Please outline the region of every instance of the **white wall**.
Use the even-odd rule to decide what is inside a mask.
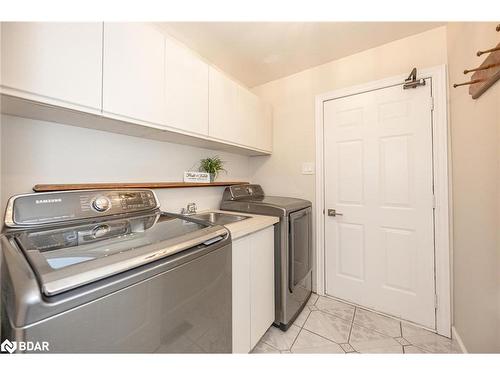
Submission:
[[[446,51],[446,27],[443,26],[429,31],[396,41],[306,70],[290,76],[255,87],[253,91],[273,105],[273,154],[270,158],[264,157],[251,158],[251,165],[255,183],[266,183],[267,193],[296,196],[314,200],[314,175],[301,175],[301,162],[314,161],[315,155],[314,121],[315,117],[315,96],[333,90],[401,74],[409,73],[413,67],[422,68],[445,64],[447,60]]]
[[[446,28],[445,26],[399,40],[316,67],[298,73],[254,88],[254,92],[273,105],[273,153],[271,157],[255,157],[250,160],[252,180],[265,186],[265,193],[301,197],[312,201],[314,206],[315,196],[315,175],[301,175],[301,163],[315,160],[315,96],[339,88],[351,86],[410,72],[413,67],[424,68],[445,64],[447,60],[446,47]]]
[[[1,191],[2,205],[1,210],[3,214],[7,199],[14,194],[30,192],[33,186],[38,183],[131,182],[182,181],[184,171],[197,167],[200,158],[219,154],[224,161],[228,174],[222,174],[220,179],[249,181],[249,157],[222,152],[163,142],[34,120],[3,115],[1,119]],[[161,201],[162,209],[177,212],[189,202],[197,202],[199,209],[218,208],[223,189],[219,187],[201,188],[161,189],[156,190]]]
[[[452,143],[453,173],[454,281],[454,325],[469,352],[500,352],[500,82],[498,82],[477,100],[473,100],[468,93],[468,86],[449,90]],[[484,56],[477,58],[476,50],[491,48],[499,42],[499,36],[495,29],[496,23],[450,23],[448,27],[448,55],[450,84],[468,81],[471,75],[463,75],[463,69],[476,67],[484,60]]]

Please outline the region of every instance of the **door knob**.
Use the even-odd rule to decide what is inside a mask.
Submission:
[[[338,212],[334,209],[328,209],[327,212],[328,216],[336,217],[337,216],[343,216],[343,214]]]

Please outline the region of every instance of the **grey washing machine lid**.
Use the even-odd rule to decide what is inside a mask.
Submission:
[[[39,281],[43,295],[52,296],[75,288],[166,257],[188,249],[210,244],[226,237],[228,233],[226,229],[220,226],[207,226],[156,212],[148,215],[139,215],[121,219],[107,220],[68,226],[17,231],[10,235],[25,254]]]

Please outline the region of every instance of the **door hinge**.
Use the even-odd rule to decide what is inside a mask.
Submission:
[[[429,102],[430,102],[430,110],[433,111],[434,109],[434,99],[431,95]]]
[[[438,307],[438,296],[439,295],[435,294],[434,299],[434,306],[436,310]]]
[[[436,202],[436,196],[437,195],[433,194],[432,199],[432,205],[433,209],[435,209],[437,205]]]

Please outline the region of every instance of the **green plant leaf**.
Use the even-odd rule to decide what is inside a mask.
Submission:
[[[210,157],[203,159],[200,160],[200,164],[199,169],[200,171],[213,174],[215,178],[221,171],[227,172],[226,171],[223,166],[225,162],[218,156],[212,156],[214,157]]]

